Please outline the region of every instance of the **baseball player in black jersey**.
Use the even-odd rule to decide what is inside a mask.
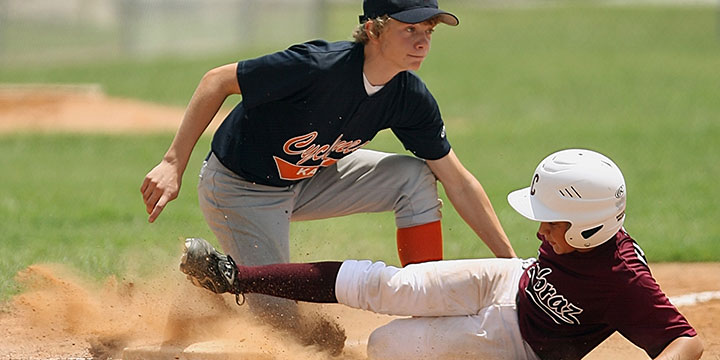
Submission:
[[[154,221],[169,202],[177,197],[185,169],[194,146],[226,98],[233,94],[242,94],[242,100],[227,117],[215,133],[210,152],[201,171],[198,189],[200,204],[206,220],[225,252],[245,266],[289,262],[289,221],[319,219],[364,212],[394,211],[396,220],[398,252],[402,265],[442,259],[441,204],[437,192],[436,179],[441,182],[448,197],[460,215],[497,257],[515,257],[514,252],[482,186],[464,167],[451,149],[437,103],[422,81],[413,71],[419,69],[430,49],[432,34],[437,24],[459,25],[456,16],[438,8],[437,0],[364,0],[360,24],[354,35],[355,41],[328,42],[318,40],[292,46],[283,51],[218,67],[205,73],[190,101],[177,134],[161,162],[146,175],[141,190],[150,222]],[[382,129],[390,129],[414,156],[383,153],[362,149]],[[248,298],[251,308],[270,314],[294,312],[292,303],[257,295]]]

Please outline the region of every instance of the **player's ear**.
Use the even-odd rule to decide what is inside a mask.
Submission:
[[[364,23],[364,29],[366,33],[370,39],[377,39],[378,35],[372,30],[375,28],[373,20],[369,20]]]

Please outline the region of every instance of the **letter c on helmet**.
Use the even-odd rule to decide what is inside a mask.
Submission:
[[[535,185],[539,180],[539,174],[536,173],[533,178],[532,183],[530,189],[530,196],[535,195],[536,191],[535,189]]]

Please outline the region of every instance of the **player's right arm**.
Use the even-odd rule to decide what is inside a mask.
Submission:
[[[513,258],[517,256],[504,230],[484,189],[480,183],[461,163],[451,148],[448,154],[438,160],[427,160],[427,164],[443,186],[450,201],[460,215],[466,222],[486,244],[496,257],[503,258]]]
[[[696,336],[692,337],[678,337],[667,346],[658,357],[654,358],[657,360],[679,360],[683,359],[692,360],[700,359],[704,350],[704,346],[701,340]]]
[[[227,97],[233,94],[241,94],[236,73],[238,63],[233,63],[210,70],[204,75],[196,89],[189,103],[177,132],[169,148],[160,163],[146,175],[140,189],[149,216],[148,221],[152,223],[160,214],[168,202],[177,198],[180,188],[183,174],[187,166],[191,153],[199,138],[208,126]]]

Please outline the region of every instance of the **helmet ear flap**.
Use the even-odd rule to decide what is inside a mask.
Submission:
[[[591,228],[583,230],[578,232],[573,223],[566,233],[566,241],[572,246],[578,248],[586,248],[596,241],[591,237],[601,231],[605,226],[605,224],[601,224]]]
[[[593,228],[582,231],[581,234],[584,239],[588,239],[602,229],[605,226],[602,224]]]

